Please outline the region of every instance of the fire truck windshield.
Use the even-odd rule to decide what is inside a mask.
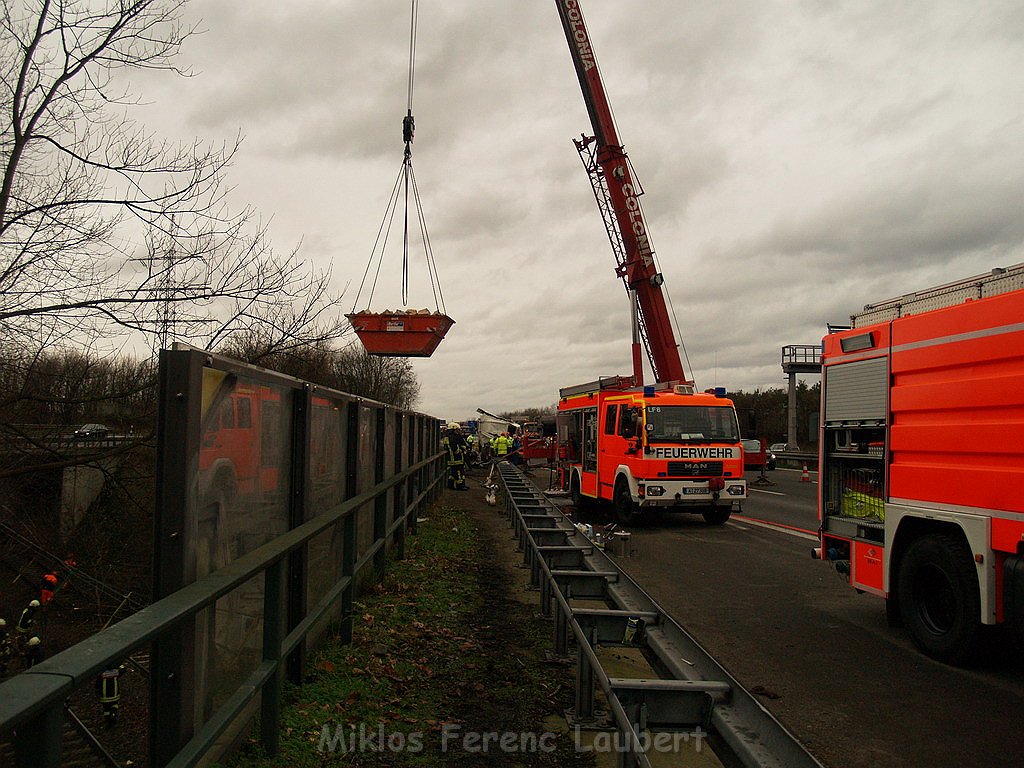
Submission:
[[[646,429],[648,442],[739,442],[739,431],[735,413],[731,407],[709,406],[652,406],[646,406]]]

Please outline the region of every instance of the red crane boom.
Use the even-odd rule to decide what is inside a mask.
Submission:
[[[616,258],[616,274],[635,298],[638,336],[642,339],[657,382],[682,381],[686,378],[661,285],[664,279],[657,269],[639,199],[642,191],[634,181],[627,155],[619,141],[591,42],[584,21],[578,0],[555,0],[595,135],[575,142],[589,176]],[[633,359],[636,384],[642,383],[639,344],[635,334]]]

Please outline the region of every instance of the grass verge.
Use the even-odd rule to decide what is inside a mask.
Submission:
[[[279,755],[271,759],[261,754],[253,739],[230,764],[236,768],[256,768],[343,765],[445,766],[454,765],[535,766],[593,765],[591,755],[576,752],[572,736],[551,717],[572,706],[573,680],[571,668],[545,663],[543,654],[550,646],[551,626],[510,595],[511,575],[495,565],[492,546],[510,547],[507,539],[497,542],[483,538],[468,507],[442,500],[407,543],[407,559],[390,563],[386,579],[357,601],[352,644],[344,645],[329,637],[310,661],[311,676],[304,686],[287,688]]]

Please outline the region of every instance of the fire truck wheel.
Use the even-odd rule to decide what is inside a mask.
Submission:
[[[571,478],[570,485],[570,498],[578,513],[587,510],[589,506],[589,501],[588,497],[584,496],[581,491],[580,480],[578,475],[574,473]]]
[[[979,628],[980,602],[977,574],[971,553],[962,540],[945,534],[929,534],[914,541],[908,548],[899,570],[898,583],[899,600],[903,621],[917,646],[926,654],[938,660],[952,664],[966,660],[973,649]]]
[[[729,518],[731,514],[731,508],[727,506],[722,507],[711,507],[701,513],[706,523],[713,525],[723,525]]]
[[[634,524],[638,521],[640,514],[633,500],[628,483],[624,477],[620,477],[616,482],[613,498],[613,504],[615,516],[618,522],[622,524]]]

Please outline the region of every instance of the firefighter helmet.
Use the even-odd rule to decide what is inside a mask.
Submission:
[[[450,430],[455,430],[460,429],[460,425],[458,423],[454,422],[449,422],[446,427]]]
[[[0,629],[6,627],[6,621],[2,618],[0,618]]]
[[[29,604],[30,607],[37,607],[41,606],[39,601],[34,599]]]
[[[33,647],[40,645],[41,641],[38,636],[34,636],[28,640],[27,645]]]

